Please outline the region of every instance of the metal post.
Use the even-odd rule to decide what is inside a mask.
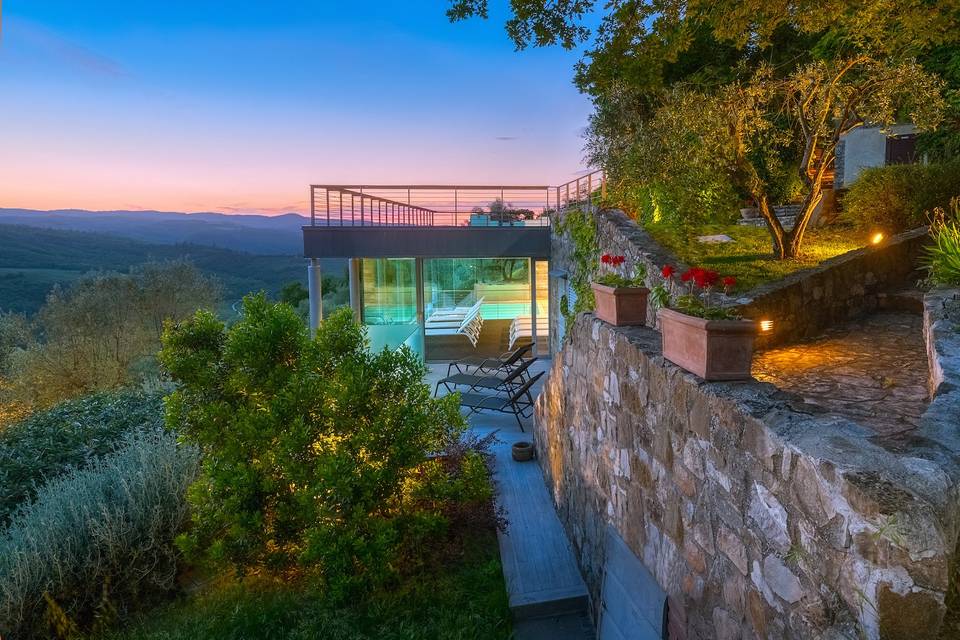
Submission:
[[[537,355],[538,340],[537,335],[537,302],[536,297],[537,293],[536,284],[536,258],[529,258],[529,265],[528,272],[530,276],[531,317],[531,338],[533,343],[532,354],[535,358]]]
[[[588,210],[592,211],[592,203],[593,205],[592,198],[592,173],[589,173],[587,179],[587,195],[589,204],[588,206]]]
[[[329,189],[325,189],[326,209],[327,227],[330,223],[330,200]]]
[[[364,219],[364,197],[361,193],[360,198],[360,204],[361,222],[361,226],[365,226]]]
[[[311,226],[316,226],[315,217],[315,190],[312,185],[310,188],[310,198],[311,220]]]
[[[308,261],[308,282],[309,304],[309,324],[311,337],[315,334],[322,318],[322,278],[320,262],[318,258],[310,258]]]
[[[357,320],[363,322],[362,303],[361,278],[361,259],[357,258],[349,258],[349,295],[351,307]]]

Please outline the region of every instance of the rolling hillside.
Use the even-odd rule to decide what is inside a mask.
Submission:
[[[292,281],[307,282],[304,258],[294,255],[263,255],[195,244],[163,244],[149,243],[103,234],[75,231],[54,230],[18,225],[0,225],[0,311],[35,312],[42,304],[49,290],[57,283],[67,283],[89,271],[102,270],[122,271],[151,260],[187,258],[204,272],[216,276],[224,285],[226,302],[234,302],[247,293],[262,290],[275,295],[283,285]],[[323,265],[325,275],[345,277],[345,262],[332,260]]]
[[[61,210],[45,211],[22,209],[0,208],[0,225],[12,224],[71,231],[84,231],[119,236],[152,244],[175,244],[184,243],[216,247],[252,253],[272,255],[302,255],[301,227],[310,221],[306,218],[293,213],[276,216],[252,215],[230,215],[215,213],[189,213],[146,211],[107,211]]]

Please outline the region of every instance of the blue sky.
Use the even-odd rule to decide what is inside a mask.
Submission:
[[[308,182],[425,182],[557,184],[583,170],[581,133],[590,112],[589,101],[572,87],[573,66],[580,54],[555,48],[515,52],[503,29],[505,1],[492,0],[491,20],[451,24],[445,19],[446,0],[214,2],[176,0],[164,2],[9,0],[3,4],[3,37],[0,58],[0,206],[39,208],[151,208],[173,210],[259,211],[303,210]]]

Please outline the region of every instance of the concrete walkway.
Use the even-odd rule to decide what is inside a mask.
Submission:
[[[513,415],[484,412],[470,417],[470,430],[479,435],[495,433],[498,441],[492,448],[498,505],[504,510],[507,523],[506,531],[498,533],[502,566],[512,614],[516,640],[585,640],[594,638],[594,634],[588,613],[587,591],[575,561],[573,551],[557,516],[539,465],[536,461],[519,463],[511,459],[511,444],[521,440],[532,440],[532,419],[522,420],[526,432],[521,432]],[[432,389],[437,381],[446,375],[447,365],[433,364],[427,379]],[[532,376],[547,369],[551,361],[545,359],[531,366]],[[534,395],[539,394],[543,382],[533,386]]]

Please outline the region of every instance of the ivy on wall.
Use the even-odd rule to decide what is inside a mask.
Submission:
[[[573,248],[569,278],[570,286],[576,298],[571,309],[567,295],[560,298],[560,310],[567,324],[571,324],[578,313],[594,310],[595,303],[590,281],[598,267],[599,246],[597,240],[597,232],[593,215],[579,210],[572,210],[557,221],[553,228],[555,233],[562,235],[566,234],[570,238]]]

